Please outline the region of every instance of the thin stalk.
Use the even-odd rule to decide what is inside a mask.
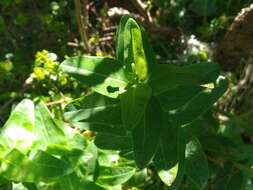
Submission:
[[[75,0],[75,3],[76,15],[78,27],[81,38],[82,43],[83,41],[84,49],[85,51],[90,52],[90,47],[88,41],[88,36],[87,38],[85,19],[87,20],[87,18],[82,18],[84,17],[83,12],[81,6],[81,1],[79,0]],[[86,4],[83,6],[86,8]],[[87,13],[84,14],[87,16]],[[84,2],[86,3],[86,1]]]

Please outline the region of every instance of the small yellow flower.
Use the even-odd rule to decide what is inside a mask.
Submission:
[[[38,80],[44,80],[46,75],[46,74],[43,68],[39,67],[35,67],[33,71],[35,76]]]

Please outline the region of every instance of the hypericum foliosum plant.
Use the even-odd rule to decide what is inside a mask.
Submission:
[[[213,136],[212,141],[219,142],[214,132],[209,132],[211,123],[218,124],[212,119],[211,109],[214,103],[223,95],[227,88],[227,81],[219,73],[218,65],[211,63],[205,63],[180,66],[169,64],[158,64],[143,28],[130,16],[125,16],[121,19],[117,34],[116,58],[107,57],[79,56],[69,58],[60,65],[61,69],[85,85],[91,88],[91,92],[85,96],[73,101],[64,108],[64,121],[59,121],[53,118],[44,103],[25,99],[15,107],[0,133],[0,184],[9,189],[48,190],[86,190],[153,189],[205,189],[210,178],[212,177],[207,157],[205,152],[209,151],[211,155],[216,155],[209,143],[205,138]],[[202,149],[202,143],[203,139],[209,149]],[[89,131],[95,132],[90,136],[86,136]]]

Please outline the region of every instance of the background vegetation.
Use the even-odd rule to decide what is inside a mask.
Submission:
[[[13,107],[24,98],[28,98],[37,101],[41,100],[45,102],[56,119],[62,119],[63,111],[66,104],[87,93],[89,89],[70,76],[62,72],[59,65],[65,58],[84,54],[115,57],[115,49],[116,27],[122,15],[130,14],[138,20],[146,29],[149,38],[154,50],[158,63],[163,63],[179,65],[184,65],[217,61],[221,68],[224,75],[228,78],[230,87],[223,97],[215,106],[213,112],[218,133],[222,136],[235,143],[236,150],[228,149],[235,154],[230,157],[239,156],[241,149],[246,152],[252,151],[252,132],[253,112],[252,94],[251,58],[249,53],[246,57],[242,50],[236,56],[240,58],[239,62],[227,64],[229,58],[220,55],[221,49],[225,51],[230,45],[225,41],[235,18],[243,8],[250,7],[252,1],[248,0],[158,0],[152,0],[140,2],[139,0],[124,1],[108,0],[60,0],[56,1],[48,0],[39,1],[35,0],[0,0],[0,128],[6,122]],[[227,176],[223,173],[232,172],[237,173],[243,166],[210,157],[208,162],[221,166],[221,171],[214,166],[214,170],[217,170],[215,177],[209,181],[208,189],[232,189],[233,185],[230,177],[235,177],[240,182],[240,176]],[[145,188],[156,189],[161,186],[160,181],[153,181]],[[251,179],[244,181],[246,190],[253,189]],[[225,177],[228,185],[223,187],[218,179]],[[245,164],[243,157],[239,162]],[[246,164],[251,167],[252,160]],[[239,48],[247,49],[247,45]],[[248,146],[240,148],[240,144]],[[215,142],[209,142],[208,146]],[[154,180],[158,176],[152,176]],[[244,168],[246,172],[252,173]],[[242,30],[241,35],[245,34]]]

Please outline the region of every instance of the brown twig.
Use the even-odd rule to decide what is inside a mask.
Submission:
[[[115,36],[106,36],[99,39],[100,44],[102,42],[113,41],[114,37]]]
[[[148,20],[148,22],[152,23],[153,21],[152,17],[151,16],[149,11],[147,11],[147,6],[140,0],[131,0],[132,3],[140,13],[140,14]]]
[[[76,15],[79,31],[81,38],[82,41],[84,45],[84,50],[88,52],[92,51],[91,50],[88,41],[87,33],[86,32],[87,28],[88,12],[87,10],[82,11],[82,5],[80,0],[75,0]],[[83,0],[83,7],[86,8],[87,2],[87,0]]]
[[[68,42],[67,45],[70,46],[74,47],[78,47],[81,46],[77,43],[73,42]]]
[[[49,102],[45,105],[50,106],[54,106],[55,105],[64,103],[68,101],[68,99],[66,98],[58,100],[50,102]]]

